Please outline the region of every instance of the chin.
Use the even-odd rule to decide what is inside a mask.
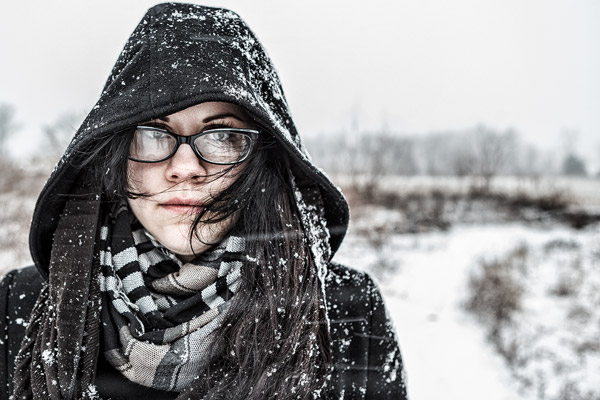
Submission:
[[[166,223],[166,220],[159,223],[153,221],[147,226],[142,223],[154,238],[164,247],[176,255],[184,262],[189,262],[198,255],[206,251],[211,248],[222,240],[231,225],[231,221],[224,221],[224,223],[210,224],[200,224],[190,243],[190,229],[192,225],[188,222],[182,223]]]
[[[186,262],[190,261],[198,255],[213,247],[216,243],[217,245],[222,238],[222,235],[203,235],[201,229],[200,234],[201,241],[197,237],[192,238],[191,247],[190,244],[189,231],[186,231],[185,236],[181,231],[169,232],[164,232],[163,235],[155,235],[156,239],[166,248],[179,257],[182,261]],[[178,240],[171,240],[174,238],[178,238]]]

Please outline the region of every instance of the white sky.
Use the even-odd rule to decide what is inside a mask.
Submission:
[[[501,130],[513,126],[528,140],[547,147],[565,147],[564,131],[577,132],[575,146],[587,157],[600,158],[600,1],[594,0],[437,0],[392,1],[388,0],[232,0],[201,2],[230,8],[239,13],[257,34],[271,56],[279,72],[298,127],[304,135],[348,129],[355,119],[361,129],[387,128],[394,132],[421,134],[432,130],[463,129],[482,123]],[[0,6],[0,101],[16,106],[21,138],[25,134],[38,135],[42,124],[54,122],[60,113],[89,110],[93,106],[124,43],[147,9],[157,1],[141,0],[101,0],[23,1],[3,0]],[[22,144],[24,152],[36,144],[29,141]]]

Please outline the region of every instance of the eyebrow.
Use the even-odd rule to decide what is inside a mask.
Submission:
[[[223,114],[218,114],[209,116],[201,121],[205,124],[214,120],[228,118],[226,117],[231,117],[236,119],[241,122],[246,122],[237,115],[232,113],[221,113]]]
[[[245,122],[244,120],[237,115],[232,113],[221,113],[223,114],[218,114],[209,116],[202,120],[202,124],[203,122],[205,124],[214,120],[223,119],[229,117],[235,118],[241,122]],[[157,119],[168,123],[170,120],[168,116],[165,116],[156,118]]]

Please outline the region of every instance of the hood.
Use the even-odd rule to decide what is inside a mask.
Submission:
[[[342,194],[322,172],[312,164],[295,127],[277,74],[267,54],[251,30],[237,14],[228,10],[181,3],[164,3],[151,8],[133,32],[118,59],[105,85],[100,98],[81,126],[41,192],[34,212],[30,234],[30,248],[33,260],[44,276],[47,276],[53,238],[67,196],[74,193],[81,184],[84,175],[78,166],[96,137],[120,130],[139,122],[174,113],[196,104],[209,101],[221,101],[233,103],[244,107],[255,122],[273,134],[290,156],[298,190],[313,193],[316,187],[324,205],[323,213],[329,232],[329,244],[333,253],[338,249],[346,232],[349,218],[348,206]],[[92,201],[100,201],[101,196],[92,194]]]

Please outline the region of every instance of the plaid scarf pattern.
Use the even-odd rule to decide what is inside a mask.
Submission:
[[[220,355],[218,345],[212,334],[220,325],[229,302],[240,286],[240,273],[244,258],[245,242],[243,238],[230,236],[214,248],[201,254],[189,263],[183,263],[149,234],[137,220],[132,220],[126,204],[121,204],[104,223],[100,232],[100,272],[99,284],[103,299],[102,317],[104,338],[104,355],[110,364],[131,381],[156,389],[179,392],[188,387],[199,371],[209,365],[212,360]]]

